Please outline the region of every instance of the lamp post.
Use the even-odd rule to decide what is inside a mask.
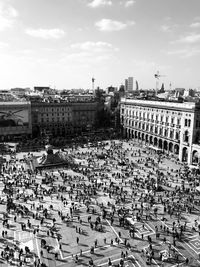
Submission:
[[[160,175],[159,164],[161,159],[161,155],[159,154],[158,153],[157,165],[158,163],[157,168],[157,190],[159,188],[160,180]]]

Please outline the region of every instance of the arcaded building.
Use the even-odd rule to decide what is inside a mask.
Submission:
[[[137,139],[148,146],[153,147],[157,150],[166,153],[172,154],[182,162],[186,162],[190,165],[191,163],[196,165],[199,163],[200,151],[200,103],[193,103],[189,102],[181,103],[157,101],[146,100],[128,99],[124,98],[121,100],[120,111],[120,118],[124,136],[128,138],[132,138]]]

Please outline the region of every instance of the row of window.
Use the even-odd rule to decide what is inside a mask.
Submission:
[[[46,117],[54,117],[52,118],[56,117],[56,115],[57,115],[57,118],[57,119],[61,117],[62,115],[64,119],[64,117],[69,117],[72,115],[70,114],[63,114],[65,113],[60,114],[47,114],[49,113],[45,114],[41,114],[41,118]]]
[[[134,126],[136,122],[137,123],[139,124],[137,125],[145,125],[146,123],[146,121],[142,120],[142,121],[135,120],[131,120],[127,119],[125,120],[127,125],[128,123],[131,127],[131,125]],[[179,126],[178,128],[180,128],[180,122],[181,121],[177,121],[177,124],[174,124],[174,120],[171,120],[171,125],[169,122],[165,122],[165,124],[163,121],[162,125],[170,126],[172,127]],[[158,121],[154,121],[154,120],[147,122],[147,123],[150,124],[155,125],[151,123],[155,122],[157,123],[155,124],[160,126]],[[121,118],[122,124],[123,122],[123,118]]]
[[[46,116],[48,117],[50,114],[53,116],[51,117],[56,116],[70,116],[71,114],[72,113],[41,113],[41,115],[40,113],[41,117]]]
[[[63,111],[71,112],[71,108],[65,107],[59,108],[61,107],[57,108],[59,107],[55,108],[46,107],[38,109],[42,112],[49,112],[47,113],[54,112],[65,112]]]
[[[69,126],[65,127],[61,125],[57,125],[57,126],[54,124],[51,125],[50,123],[47,127],[45,127],[46,130],[49,131],[47,130],[54,128],[52,129],[57,129],[70,130],[73,128]]]
[[[139,114],[136,112],[135,116],[133,111],[133,118],[137,118],[145,120],[146,117],[148,120],[150,120],[148,119],[155,120],[159,123],[160,122],[164,122],[173,124],[180,125],[181,121],[181,119],[179,118],[169,117],[165,117],[161,115],[158,115],[150,114],[148,112],[147,116],[145,117],[145,113],[143,113],[143,117],[142,117],[140,112]],[[185,127],[191,127],[191,119],[185,119],[184,124]],[[138,116],[140,117],[137,117]]]
[[[69,119],[71,118],[62,117],[64,118],[56,118],[55,124],[57,122],[61,122],[66,123],[72,120]],[[42,117],[41,120],[37,121],[42,123],[47,122],[54,122],[54,118],[48,119],[50,118],[43,119]]]
[[[180,140],[180,132],[178,132],[172,129],[160,128],[159,127],[147,124],[148,125],[142,124],[141,126],[141,124],[136,122],[132,122],[132,126],[138,128],[136,129],[142,130],[153,133],[154,134],[161,135],[161,136],[177,140]],[[186,130],[183,135],[183,141],[188,143],[189,141],[189,134],[188,130]],[[127,126],[129,126],[128,124],[128,120],[127,122]]]
[[[181,121],[181,119],[180,118],[170,117],[172,118],[168,117],[166,117],[159,115],[161,116],[157,115],[151,114],[148,113],[146,117],[143,113],[143,117],[142,118],[141,114],[137,114],[137,111],[135,115],[133,113],[132,117],[135,118],[137,118],[145,120],[145,119],[149,120],[149,119],[158,121],[159,122],[164,122],[173,124],[177,123],[175,124],[180,125]]]
[[[52,132],[53,136],[56,132],[59,136],[59,133],[64,133],[62,134],[67,133],[72,133],[72,129],[60,128],[49,127],[44,130],[49,131],[50,135]]]
[[[175,130],[171,130],[164,128],[166,129],[162,128],[159,128],[156,126],[146,124],[148,125],[141,125],[136,122],[133,126],[139,129],[154,133],[154,134],[158,134],[166,137],[174,138],[178,140],[179,140],[180,136],[180,133],[178,132],[173,131]]]
[[[41,115],[41,117],[56,117],[56,115],[58,119],[60,116],[67,117],[67,116],[69,117],[73,115],[70,113],[65,114],[67,113],[44,113],[39,115]],[[84,112],[80,113],[74,114],[74,116],[79,117],[83,118],[81,117],[85,116],[83,117],[90,116],[94,116],[94,113],[91,113]]]
[[[176,115],[182,115],[182,112],[175,111],[171,111],[164,109],[160,109],[150,108],[138,106],[134,106],[134,110],[139,110],[143,111],[156,112],[169,114]],[[126,106],[126,108],[124,107],[122,105],[122,109],[124,108],[128,111],[131,112],[131,111],[133,107],[131,106]],[[192,115],[187,113],[184,115],[188,116],[187,115],[191,116]]]

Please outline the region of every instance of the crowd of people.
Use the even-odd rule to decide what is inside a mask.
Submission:
[[[63,237],[57,225],[58,220],[67,226],[76,222],[77,246],[79,242],[79,238],[83,231],[81,226],[83,221],[78,212],[82,207],[88,215],[87,219],[88,229],[100,232],[105,232],[103,221],[107,220],[109,225],[117,229],[115,238],[101,240],[94,239],[90,246],[90,252],[91,256],[88,262],[88,266],[95,266],[92,256],[99,245],[112,244],[120,244],[121,258],[117,266],[123,266],[130,253],[135,253],[135,237],[139,235],[140,240],[148,243],[148,248],[144,249],[138,247],[136,251],[141,252],[141,256],[146,264],[151,264],[153,260],[158,260],[162,263],[169,261],[188,263],[188,258],[180,256],[176,248],[177,242],[181,242],[188,231],[196,231],[200,233],[200,222],[195,218],[194,224],[187,226],[187,218],[182,215],[188,213],[193,216],[199,205],[198,193],[193,185],[196,181],[192,181],[192,175],[184,165],[175,160],[173,169],[169,164],[170,160],[166,155],[159,155],[153,150],[129,140],[99,142],[94,146],[81,146],[75,145],[64,152],[75,159],[75,163],[70,166],[70,172],[65,168],[56,168],[55,166],[47,170],[44,165],[37,169],[30,168],[30,160],[34,156],[30,153],[20,159],[18,154],[10,155],[5,162],[0,175],[2,186],[0,201],[1,207],[2,234],[1,261],[8,263],[14,263],[20,266],[32,266],[41,267],[48,266],[43,255],[54,255],[54,261],[59,260]],[[28,232],[42,242],[38,253],[27,246],[23,247],[20,241],[15,239],[10,243],[10,235],[13,223],[18,225],[21,232]],[[137,222],[144,227],[147,222],[153,222],[155,235],[145,237],[138,229]],[[152,241],[161,240],[166,245],[165,254],[161,248],[158,254],[154,248]],[[78,264],[84,252],[81,248],[74,256],[71,252],[71,260]],[[59,246],[56,250],[49,243],[49,238],[57,239]],[[108,267],[113,265],[111,256],[108,260]],[[62,204],[54,206],[53,199]],[[64,212],[60,207],[68,208],[68,213]],[[124,235],[124,229],[128,232],[128,236]],[[51,200],[46,202],[46,198]]]

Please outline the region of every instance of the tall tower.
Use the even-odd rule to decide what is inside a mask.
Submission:
[[[125,92],[129,91],[128,90],[128,79],[125,79]]]
[[[161,75],[159,71],[157,71],[157,72],[154,76],[156,79],[156,96],[157,94],[159,89],[159,85],[160,77],[164,77],[167,75]]]
[[[133,77],[128,77],[128,91],[131,92],[133,91]]]
[[[95,79],[93,76],[92,81],[92,87],[93,95],[95,95],[94,85]]]
[[[136,82],[136,86],[135,90],[138,91],[139,89],[139,85],[137,79]]]

